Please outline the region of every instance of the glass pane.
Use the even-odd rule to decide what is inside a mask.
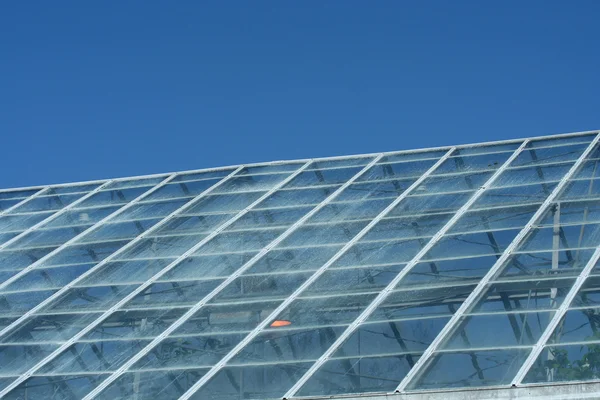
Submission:
[[[199,379],[206,373],[207,369],[193,369],[189,368],[184,370],[159,370],[147,372],[127,372],[120,377],[96,397],[97,399],[114,400],[127,400],[131,399],[144,400],[154,400],[158,398],[166,400],[176,400]]]
[[[574,343],[600,341],[599,323],[600,321],[600,310],[596,308],[587,308],[583,309],[569,310],[554,331],[551,337],[548,342],[554,344],[567,343]]]
[[[505,350],[478,350],[466,352],[438,353],[433,357],[424,373],[417,379],[409,384],[409,389],[424,389],[470,387],[478,387],[498,385],[509,385],[529,353],[530,349],[507,349]]]
[[[535,345],[547,326],[554,313],[548,312],[539,312],[537,313],[513,313],[489,315],[475,315],[463,317],[455,331],[440,348],[444,350],[470,350],[476,348],[490,348],[524,346],[531,346]]]
[[[470,312],[499,312],[515,310],[549,310],[556,309],[562,302],[564,298],[574,283],[574,279],[546,279],[542,280],[516,281],[516,280],[500,283],[491,284],[480,301],[474,305]]]
[[[317,396],[356,393],[389,392],[393,391],[418,359],[418,356],[404,355],[405,356],[353,358],[327,361],[297,393],[301,396]]]
[[[596,343],[580,344],[565,346],[558,346],[546,347],[540,354],[523,381],[525,383],[540,383],[595,380],[598,376],[598,372],[597,355],[600,350],[600,344]]]

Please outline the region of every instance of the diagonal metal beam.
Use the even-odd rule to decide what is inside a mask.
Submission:
[[[260,197],[249,206],[239,212],[233,217],[225,222],[198,243],[118,302],[93,321],[26,372],[0,392],[0,398],[13,389],[49,362],[56,358],[64,351],[133,298],[144,291],[149,286],[181,261],[217,235],[227,227],[243,216],[250,210],[280,188],[284,186],[307,168],[312,163],[309,161]],[[57,298],[59,293],[64,292],[109,261],[147,236],[187,209],[195,204],[197,200],[213,191],[242,170],[245,166],[240,166],[226,177],[197,196],[178,209],[147,231],[141,234],[90,270],[52,296]],[[38,306],[36,310],[42,308]]]
[[[172,324],[143,349],[130,359],[96,388],[85,397],[85,399],[92,399],[109,385],[113,382],[145,355],[150,352],[164,339],[190,318],[202,307],[209,301],[217,295],[245,271],[253,265],[269,251],[283,241],[305,222],[333,200],[344,190],[365,173],[384,156],[380,154],[351,178],[291,226],[232,274],[229,277]],[[182,260],[178,260],[165,268],[172,268],[178,262]],[[197,246],[195,250],[201,246]]]
[[[576,280],[574,284],[565,297],[564,302],[557,308],[553,317],[535,345],[528,357],[520,368],[512,382],[514,386],[519,386],[543,350],[545,345],[550,338],[555,329],[560,323],[576,296],[600,258],[600,246],[594,253]]]
[[[553,202],[567,184],[569,178],[573,176],[588,156],[596,147],[600,139],[600,135],[597,135],[561,180],[555,188],[525,226],[507,247],[502,255],[491,268],[478,284],[427,349],[425,351],[417,363],[409,372],[398,386],[396,392],[403,392],[411,381],[416,378],[421,371],[429,361],[433,354],[451,333],[455,330],[464,314],[480,297],[489,283],[497,274],[507,260],[527,236],[534,225],[544,214],[549,208]]]
[[[502,173],[519,155],[529,142],[526,140],[513,153],[496,171],[471,197],[454,215],[429,241],[381,292],[375,298],[355,320],[338,338],[329,348],[307,371],[284,396],[284,398],[292,397],[324,363],[328,361],[335,351],[351,336],[361,323],[365,321],[388,296],[397,285],[412,269],[421,259],[451,228],[459,219],[481,196],[487,188],[489,188]]]
[[[59,217],[83,202],[111,184],[114,180],[109,180],[104,183],[72,203],[66,206],[54,213],[49,216],[43,220],[30,227],[16,236],[1,245],[0,246],[0,250],[4,249],[11,244],[25,236],[31,232],[43,226]]]
[[[285,309],[329,268],[334,263],[348,251],[378,223],[383,218],[413,191],[442,164],[446,161],[455,150],[455,147],[451,149],[402,193],[382,211],[367,225],[349,241],[333,256],[299,287],[251,332],[222,359],[214,366],[179,399],[188,399],[222,369],[227,362],[237,354],[269,325],[271,321]]]

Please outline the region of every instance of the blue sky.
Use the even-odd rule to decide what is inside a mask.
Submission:
[[[8,2],[0,8],[0,88],[1,188],[174,171],[252,162],[396,150],[522,137],[600,128],[600,44],[597,23],[600,12],[599,1],[362,1],[246,1]]]

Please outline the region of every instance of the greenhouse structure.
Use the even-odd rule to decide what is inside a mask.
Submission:
[[[0,190],[0,399],[153,399],[261,400],[270,399],[452,399],[599,398],[600,389],[600,132],[595,131],[524,139],[364,155],[263,163],[127,178]]]

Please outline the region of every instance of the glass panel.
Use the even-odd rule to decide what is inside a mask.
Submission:
[[[519,185],[552,182],[560,181],[564,175],[568,172],[572,165],[570,162],[565,164],[544,166],[520,168],[510,168],[504,171],[492,185],[494,187],[499,187]]]
[[[333,395],[355,393],[386,392],[394,391],[396,387],[418,359],[418,356],[404,355],[405,356],[353,358],[327,361],[307,382],[298,392],[298,396],[312,396]]]
[[[491,231],[500,229],[523,228],[529,221],[540,205],[527,206],[474,211],[465,213],[449,231],[449,233],[478,231],[487,230]]]
[[[593,249],[588,250],[567,250],[517,254],[511,255],[505,264],[501,273],[500,277],[511,277],[556,275],[567,276],[578,275],[593,253]]]
[[[24,291],[0,295],[0,313],[3,317],[12,316],[19,317],[24,313],[30,310],[55,293],[57,291]]]
[[[189,335],[210,332],[248,332],[253,329],[268,316],[278,306],[280,302],[266,301],[258,301],[256,302],[243,302],[223,304],[213,304],[206,305],[196,312],[192,317],[188,319],[170,336]]]
[[[43,308],[42,312],[50,312],[61,311],[65,312],[74,310],[105,311],[124,297],[134,290],[138,286],[128,285],[123,286],[109,286],[87,287],[77,287],[69,289],[59,297]]]
[[[165,176],[151,177],[132,179],[115,181],[107,185],[104,189],[113,189],[111,190],[129,188],[143,186],[149,187],[154,186],[160,183],[167,178],[166,174]]]
[[[154,218],[163,218],[184,205],[188,201],[184,200],[171,200],[167,201],[136,204],[130,207],[111,220],[115,222],[127,220],[134,220]]]
[[[206,369],[189,369],[180,370],[159,370],[148,372],[128,372],[124,374],[115,381],[109,385],[107,389],[100,393],[96,398],[108,400],[128,400],[132,399],[143,400],[154,400],[158,398],[162,400],[176,400],[188,389],[206,373]]]
[[[189,199],[199,195],[219,182],[222,179],[213,179],[209,180],[170,183],[158,189],[148,196],[144,198],[144,201],[149,201],[178,198]]]
[[[494,265],[497,260],[497,256],[482,256],[480,257],[473,257],[431,260],[431,261],[417,263],[399,283],[399,287],[412,287],[416,285],[448,285],[455,282],[459,283],[478,282],[489,270]]]
[[[255,228],[282,227],[288,227],[301,218],[314,207],[303,207],[297,208],[292,208],[264,209],[255,211],[253,210],[247,213],[231,225],[225,230],[229,231]]]
[[[48,248],[30,249],[26,250],[4,251],[0,251],[0,270],[19,270],[24,268],[37,261],[52,251],[54,249],[50,247]]]
[[[505,350],[478,350],[466,352],[440,353],[434,355],[422,376],[410,383],[408,389],[424,389],[470,387],[478,387],[498,385],[509,385],[529,353],[530,349],[507,349]]]
[[[127,309],[133,309],[177,306],[191,306],[203,298],[222,282],[222,280],[205,280],[201,281],[167,282],[153,283],[128,302],[123,307]]]
[[[254,208],[255,210],[262,209],[270,209],[295,206],[296,207],[303,205],[317,205],[337,190],[342,185],[334,185],[329,187],[302,189],[297,189],[279,190],[273,193]]]
[[[35,376],[26,380],[9,393],[4,399],[11,400],[38,399],[46,398],[51,393],[53,400],[62,400],[81,399],[94,387],[101,381],[105,379],[108,375],[98,373],[93,375],[65,375]]]
[[[310,277],[313,273],[309,272],[303,273],[256,275],[247,276],[243,275],[237,278],[227,286],[211,301],[221,303],[231,301],[235,301],[246,300],[251,301],[258,298],[262,300],[279,299],[285,299],[298,287]]]
[[[378,182],[371,182],[351,184],[336,198],[336,201],[353,201],[373,199],[383,198],[388,199],[394,199],[404,192],[414,183],[415,179],[401,179]]]
[[[152,260],[140,260],[108,262],[80,282],[81,285],[104,285],[128,283],[142,283],[170,264],[175,259],[156,259]]]
[[[145,338],[152,339],[161,333],[176,320],[184,314],[187,309],[183,308],[166,308],[162,309],[116,311],[103,321],[83,337],[87,340],[124,339],[139,338]]]
[[[149,342],[140,340],[129,341],[123,340],[118,340],[114,341],[104,341],[76,343],[53,359],[38,370],[38,373],[50,373],[54,374],[67,373],[84,373],[90,371],[113,371],[115,370],[143,348]]]
[[[210,213],[229,213],[238,211],[243,209],[249,205],[260,197],[266,193],[263,192],[248,192],[244,193],[238,193],[234,195],[214,195],[206,196],[197,201],[194,205],[186,209],[182,215],[192,215]]]
[[[45,212],[41,213],[32,214],[14,215],[3,215],[0,219],[0,232],[6,232],[13,231],[20,232],[34,225],[50,216],[53,212]]]
[[[308,369],[311,363],[305,364],[294,363],[292,364],[268,365],[246,366],[242,368],[236,367],[229,367],[222,370],[202,388],[190,398],[194,400],[207,399],[279,399]]]
[[[95,264],[82,264],[67,267],[49,268],[34,268],[10,284],[4,287],[1,291],[37,290],[50,289],[59,289],[63,286],[69,283],[92,268]]]
[[[405,263],[410,261],[418,252],[422,247],[424,243],[422,239],[406,239],[394,241],[358,243],[354,245],[332,265],[332,268],[363,266],[395,263]]]
[[[250,175],[231,178],[213,190],[213,193],[230,193],[247,191],[268,190],[272,188],[287,178],[290,174],[284,173],[283,174],[265,175]]]
[[[353,322],[364,309],[375,298],[376,293],[369,294],[353,295],[329,297],[300,298],[294,301],[273,320],[290,321],[294,327],[323,326],[346,324]]]
[[[108,207],[95,208],[91,208],[83,210],[73,210],[67,211],[58,217],[48,223],[44,223],[44,229],[66,227],[89,226],[94,224],[103,219],[120,208],[117,206],[106,206]]]
[[[515,310],[546,310],[556,309],[562,302],[564,298],[574,283],[574,279],[544,279],[546,280],[512,281],[492,284],[489,286],[482,299],[475,304],[470,312],[501,312]]]
[[[246,273],[278,272],[289,271],[315,270],[319,268],[338,252],[342,246],[338,245],[333,246],[293,248],[283,249],[274,249],[269,251],[256,262]]]
[[[526,345],[531,346],[535,345],[547,326],[554,313],[548,312],[539,312],[537,313],[512,313],[504,314],[467,316],[462,318],[454,332],[439,349],[447,350],[451,349],[470,350],[474,348],[492,348],[522,346]]]
[[[589,144],[587,143],[580,144],[557,146],[545,148],[527,149],[521,152],[521,153],[510,166],[540,165],[567,161],[574,161],[585,151]]]
[[[480,155],[471,155],[453,156],[447,159],[434,173],[435,175],[449,173],[459,173],[495,170],[507,160],[511,156],[513,152],[510,152],[496,153]]]
[[[101,315],[94,313],[78,313],[76,314],[61,314],[39,315],[30,318],[18,326],[2,339],[2,343],[18,343],[65,342]]]
[[[77,200],[84,195],[82,194],[74,194],[72,195],[61,195],[41,196],[30,200],[16,209],[15,208],[15,212],[31,212],[55,210],[59,210]]]
[[[195,256],[189,257],[181,261],[172,269],[164,275],[162,279],[174,280],[183,279],[197,279],[215,277],[227,277],[243,265],[253,257],[254,253],[241,253],[217,255]]]
[[[466,285],[462,286],[451,286],[419,290],[404,290],[391,292],[389,296],[378,306],[368,319],[369,322],[385,321],[424,317],[442,317],[454,315],[454,313],[474,288],[474,285]]]
[[[471,173],[460,175],[441,176],[428,178],[415,189],[415,194],[429,194],[449,192],[478,189],[481,186],[491,177],[492,172],[486,172],[484,173]]]
[[[345,244],[355,236],[367,225],[368,221],[361,221],[359,222],[349,222],[337,224],[320,225],[312,226],[301,226],[295,230],[292,234],[282,241],[280,247],[289,247],[310,246],[322,244]]]
[[[404,162],[396,163],[378,164],[374,165],[357,180],[358,182],[376,180],[382,180],[401,177],[418,177],[427,171],[430,167],[434,165],[436,161],[435,159],[431,159],[427,160],[423,160],[414,162]]]
[[[111,190],[101,191],[95,194],[78,204],[78,208],[85,207],[95,207],[105,205],[122,205],[127,203],[141,195],[152,187],[141,187],[119,190]]]
[[[423,352],[433,341],[449,320],[449,316],[441,318],[429,318],[361,324],[334,354],[333,358],[393,355],[408,354],[410,359],[410,354],[417,354]]]
[[[374,226],[370,230],[363,238],[362,241],[386,240],[420,237],[431,237],[450,220],[453,214],[435,214],[416,217],[396,218],[387,218],[380,221]]]
[[[579,344],[567,346],[557,346],[547,347],[542,351],[524,379],[523,383],[541,383],[573,381],[586,381],[598,379],[599,374],[598,357],[597,355],[600,350],[600,344],[596,343],[592,344]]]
[[[0,345],[0,375],[7,375],[9,376],[23,373],[35,365],[40,361],[52,353],[59,345]]]
[[[446,235],[439,240],[427,253],[422,260],[428,260],[440,258],[478,256],[501,254],[520,232],[520,229],[508,230],[452,235]]]
[[[599,323],[600,321],[600,309],[594,308],[587,308],[583,309],[569,310],[554,331],[548,343],[574,343],[585,342],[600,341]]]
[[[459,154],[463,155],[467,155],[480,154],[500,152],[517,150],[521,143],[522,142],[514,142],[512,143],[506,143],[496,144],[481,146],[460,147],[452,154],[455,155]]]
[[[259,335],[229,362],[230,365],[241,365],[259,363],[271,362],[315,360],[328,349],[344,330],[344,327],[323,327],[325,328],[305,329],[270,329],[263,332]]]
[[[127,241],[114,241],[112,242],[107,242],[91,244],[70,245],[53,255],[42,263],[43,266],[51,266],[67,264],[77,264],[82,263],[97,262],[107,257],[129,242]]]
[[[233,251],[240,252],[244,252],[254,250],[259,250],[266,246],[283,233],[284,229],[273,229],[271,230],[250,231],[238,232],[222,233],[216,236],[198,249],[195,253],[196,255],[203,254],[211,254],[228,253]]]
[[[539,184],[500,188],[494,189],[487,189],[482,196],[478,198],[472,206],[470,210],[479,209],[488,209],[495,206],[500,206],[504,207],[522,205],[538,204],[542,203],[553,190],[557,183],[542,184],[544,185]]]
[[[320,293],[335,294],[371,292],[382,290],[393,280],[404,267],[404,263],[398,265],[394,265],[377,267],[327,270],[314,282],[305,290],[304,294],[316,294]]]
[[[373,157],[358,157],[356,158],[330,159],[325,159],[313,162],[309,167],[309,169],[319,169],[338,168],[358,166],[362,166],[366,165],[373,160]]]
[[[209,233],[226,221],[234,216],[233,214],[214,214],[210,215],[201,215],[190,217],[176,217],[167,222],[154,231],[153,235],[159,236],[183,234],[188,233],[196,234],[201,233]]]
[[[402,201],[390,212],[389,216],[404,216],[423,213],[424,212],[435,213],[454,212],[461,208],[472,196],[474,192],[466,192],[462,193],[431,195],[408,196]]]

